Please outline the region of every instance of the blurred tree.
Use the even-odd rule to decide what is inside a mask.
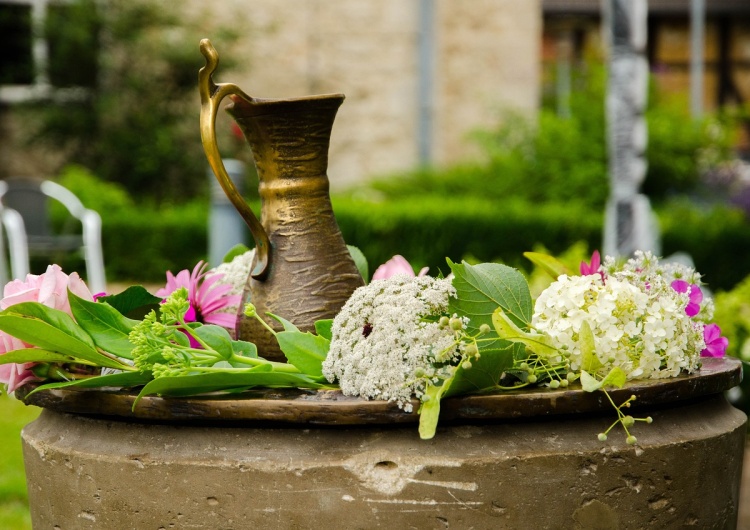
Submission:
[[[49,46],[50,76],[55,86],[84,86],[73,98],[53,98],[43,105],[31,104],[23,109],[29,129],[29,141],[46,143],[66,153],[65,163],[77,163],[87,167],[105,180],[118,183],[136,197],[153,197],[158,201],[187,199],[205,190],[205,158],[201,145],[198,126],[199,103],[197,87],[197,74],[204,61],[198,50],[198,43],[205,30],[206,13],[195,13],[190,17],[180,10],[180,4],[155,0],[74,0],[60,13],[50,9],[43,29]],[[223,28],[212,32],[212,38],[223,43],[236,40],[236,34]]]

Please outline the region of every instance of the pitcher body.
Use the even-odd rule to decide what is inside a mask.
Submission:
[[[209,162],[225,192],[249,226],[256,244],[256,256],[244,290],[242,307],[247,303],[254,304],[258,313],[273,327],[280,330],[281,325],[265,314],[272,313],[290,321],[303,331],[313,331],[315,321],[334,317],[355,289],[364,283],[342,237],[331,206],[327,171],[329,142],[335,115],[345,96],[337,94],[278,100],[252,98],[232,84],[215,85],[210,77],[219,60],[214,50],[205,40],[200,44],[208,64],[200,73],[201,100],[201,135]],[[229,94],[232,101],[226,109],[238,124],[251,148],[258,174],[261,203],[260,222],[255,216],[226,175],[216,146],[214,125],[217,104]],[[252,317],[245,317],[241,307],[237,323],[237,338],[255,343],[260,355],[271,360],[285,360],[273,335]]]

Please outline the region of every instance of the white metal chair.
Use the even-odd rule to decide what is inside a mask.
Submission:
[[[34,256],[48,256],[58,252],[82,251],[86,266],[86,277],[89,288],[95,293],[105,291],[106,283],[101,240],[101,216],[96,212],[86,208],[72,192],[57,183],[47,180],[11,178],[0,182],[0,200],[2,204],[0,211],[0,222],[8,240],[11,274],[13,278],[23,279],[30,270],[29,257]],[[49,216],[49,198],[59,201],[65,207],[72,217],[79,220],[82,226],[82,234],[57,234],[53,231]],[[4,258],[0,267],[0,275],[7,274]]]

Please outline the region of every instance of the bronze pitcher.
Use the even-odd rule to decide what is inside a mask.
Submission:
[[[249,96],[233,84],[215,84],[211,77],[218,64],[218,54],[207,38],[199,44],[207,64],[199,71],[199,87],[201,98],[200,128],[203,146],[210,165],[224,191],[250,228],[256,247],[256,255],[243,293],[243,305],[251,301],[272,328],[282,329],[277,322],[265,315],[269,312],[289,320],[302,330],[312,331],[316,320],[333,318],[353,292],[363,281],[347,248],[335,219],[330,199],[327,172],[329,140],[335,115],[344,98],[341,94],[322,95],[290,99],[260,99]],[[261,212],[259,221],[231,181],[224,168],[216,141],[215,124],[218,106],[226,95],[233,101],[225,108],[240,127],[251,147],[258,175]],[[256,320],[244,316],[241,307],[237,323],[237,338],[255,343],[261,356],[271,360],[285,361],[274,337]]]

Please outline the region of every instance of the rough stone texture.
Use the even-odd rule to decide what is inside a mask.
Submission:
[[[87,418],[46,411],[23,431],[24,454],[34,528],[165,528],[427,528],[597,528],[601,529],[736,528],[746,417],[719,395],[691,403],[652,411],[654,423],[633,428],[641,443],[638,449],[625,445],[621,433],[613,433],[608,442],[599,442],[594,434],[608,427],[612,416],[476,425],[442,426],[432,441],[420,441],[414,427],[323,429],[287,428],[245,428],[147,425]]]

